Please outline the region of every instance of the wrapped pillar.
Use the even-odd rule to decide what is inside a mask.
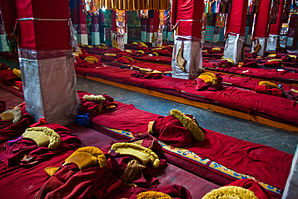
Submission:
[[[264,55],[266,48],[267,43],[267,39],[269,32],[269,17],[271,5],[271,0],[260,0],[259,8],[258,9],[258,13],[257,11],[254,27],[253,37],[252,46],[252,52],[256,52],[258,56],[264,56]]]
[[[149,26],[148,14],[148,10],[140,10],[142,11],[138,11],[140,12],[141,24],[141,41],[146,42],[147,42],[147,23]]]
[[[7,36],[5,31],[5,27],[3,22],[1,10],[0,11],[0,52],[10,51],[10,49],[8,43]]]
[[[172,0],[172,22],[175,36],[174,37],[174,45],[172,57],[172,76],[176,78],[187,79],[192,79],[196,78],[202,69],[202,49],[201,38],[202,20],[202,16],[204,8],[204,0],[191,0],[187,1],[181,0]]]
[[[76,89],[76,81],[74,67],[74,61],[72,55],[72,50],[70,44],[70,27],[68,7],[68,1],[54,0],[41,1],[35,0],[16,0],[14,7],[18,21],[19,49],[19,61],[22,74],[24,97],[26,104],[26,110],[37,120],[42,117],[46,119],[49,123],[53,122],[65,125],[73,121],[76,114],[79,102]],[[11,24],[12,28],[16,24]],[[8,10],[2,7],[7,12]]]
[[[77,32],[77,39],[80,44],[88,45],[88,36],[86,20],[86,16],[83,12],[83,2],[79,1],[77,1],[77,7],[76,12],[78,20],[76,28]]]
[[[267,43],[266,51],[276,51],[277,45],[278,47],[279,36],[281,31],[282,21],[283,8],[284,4],[284,0],[280,0],[279,2],[278,11],[275,23],[271,24],[270,23],[270,28],[269,35]]]
[[[233,0],[231,9],[227,19],[226,30],[227,40],[226,38],[224,53],[224,58],[229,58],[233,60],[234,64],[238,64],[238,62],[242,60],[243,54],[243,49],[245,38],[245,33],[247,14],[248,0]]]
[[[126,11],[124,10],[118,10],[114,11],[113,9],[112,14],[112,27],[111,32],[112,42],[112,46],[119,49],[124,50],[124,45],[127,44],[127,22]]]
[[[91,15],[91,23],[92,21],[91,30],[91,41],[92,41],[91,45],[99,45],[100,43],[100,39],[99,24],[99,17],[100,16],[92,14],[94,15]]]

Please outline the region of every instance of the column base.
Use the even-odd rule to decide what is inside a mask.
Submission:
[[[59,57],[44,59],[33,59],[20,57],[19,60],[22,76],[24,94],[24,98],[26,103],[26,110],[34,117],[36,121],[40,118],[45,118],[50,123],[57,123],[63,125],[67,125],[72,123],[77,112],[79,104],[76,87],[76,78],[74,68],[74,61],[72,56],[64,56],[63,57]]]
[[[275,52],[277,48],[278,43],[279,35],[277,35],[269,34],[269,36],[267,42],[266,51],[273,51]]]
[[[94,45],[99,45],[100,43],[100,32],[91,32],[91,42],[92,40],[91,44]]]
[[[224,58],[229,58],[233,60],[234,62],[234,64],[238,64],[242,59],[243,55],[243,48],[244,40],[244,36],[240,36],[239,34],[235,35],[228,34],[228,36],[225,45],[224,54]]]
[[[202,70],[203,66],[202,57],[202,48],[201,41],[199,40],[194,41],[190,39],[188,40],[183,40],[179,39],[175,36],[174,46],[173,50],[172,59],[172,77],[176,78],[185,79],[195,79],[199,74]],[[186,62],[184,66],[184,70],[180,67],[179,66],[177,62],[178,60],[177,56],[180,48],[181,48],[182,44],[183,42],[183,49],[182,56],[183,58]]]
[[[255,52],[253,51],[257,50],[257,55],[263,57],[266,49],[267,41],[267,37],[263,38],[259,37],[256,37],[252,42],[252,51],[250,52]],[[260,46],[257,45],[259,44]],[[258,48],[260,49],[255,49]]]

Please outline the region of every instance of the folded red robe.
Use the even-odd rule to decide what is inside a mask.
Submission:
[[[6,109],[6,102],[5,101],[1,101],[0,99],[0,113],[4,112]]]
[[[14,124],[13,123],[12,121],[4,121],[0,120],[0,144],[10,139],[13,139],[21,135],[30,125],[30,124],[34,123],[34,119],[30,114],[25,111],[25,109],[21,109],[23,113],[22,120]]]
[[[82,114],[84,114],[89,113],[89,117],[92,117],[100,113],[111,111],[118,106],[118,103],[116,102],[113,101],[115,100],[111,97],[105,94],[101,95],[106,99],[104,101],[98,102],[88,101],[84,99],[83,98],[84,95],[91,95],[88,93],[79,91],[78,94],[78,95],[80,99],[80,109],[79,113]]]
[[[200,79],[201,78],[196,78],[194,81],[194,83],[196,90],[200,91],[203,90],[213,91],[222,90],[223,88],[222,81],[222,77],[218,74],[216,74],[218,81],[219,82],[215,85],[214,86],[211,82],[209,83],[205,83],[204,80]]]
[[[152,130],[153,132],[152,134],[158,138],[158,140],[160,140],[172,146],[179,147],[187,146],[193,142],[193,138],[191,133],[188,129],[184,128],[180,121],[171,115],[169,115],[165,117],[164,116],[160,116],[156,121],[155,119]]]
[[[259,93],[262,93],[272,95],[281,97],[285,95],[284,94],[280,89],[274,88],[269,88],[268,86],[262,85],[258,85],[255,87],[255,91]]]
[[[108,159],[108,164],[106,167],[102,168],[95,166],[80,171],[76,164],[71,164],[63,166],[51,176],[34,196],[35,199],[58,198],[96,198],[100,199],[105,198],[109,198],[108,196],[115,191],[123,186],[122,181],[113,174],[114,170],[116,167],[114,162],[110,159]]]
[[[4,84],[9,86],[13,85],[13,82],[19,79],[12,71],[13,70],[7,69],[3,69],[5,70],[0,70],[0,82]]]
[[[132,74],[132,76],[143,79],[159,79],[163,78],[163,74],[161,73],[144,73],[138,72],[134,74]]]
[[[269,194],[268,195],[268,191],[263,188],[259,183],[253,180],[249,179],[240,179],[242,180],[237,180],[233,182],[226,186],[236,186],[244,188],[254,192],[254,194],[258,197],[256,198],[263,199],[269,199],[271,198]]]
[[[77,148],[81,145],[80,139],[76,136],[71,135],[70,130],[67,128],[58,124],[51,123],[53,124],[47,124],[42,126],[50,128],[60,135],[61,143],[57,148],[52,150],[47,147],[38,147],[33,140],[23,139],[21,138],[14,141],[10,141],[1,145],[0,156],[0,161],[6,165],[10,167],[11,166],[23,165],[24,166],[29,165],[36,164],[64,151]]]

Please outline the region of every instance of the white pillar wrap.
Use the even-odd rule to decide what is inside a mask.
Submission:
[[[0,51],[4,51],[2,52],[6,51],[10,51],[7,38],[6,34],[0,34]]]
[[[141,31],[141,40],[142,42],[146,42],[147,40],[147,35],[146,31]]]
[[[197,77],[200,72],[201,72],[203,67],[202,56],[202,48],[201,41],[199,40],[193,41],[195,40],[190,40],[190,38],[187,40],[182,40],[179,36],[175,36],[174,46],[173,50],[172,61],[172,77],[176,78],[187,79],[193,79]],[[181,48],[182,42],[184,46],[183,49],[183,57],[186,61],[185,67],[185,71],[184,71],[178,66],[177,62],[177,58],[178,50]]]
[[[266,51],[276,51],[276,50],[278,43],[279,35],[277,35],[269,34],[269,36],[267,42]]]
[[[243,49],[244,39],[245,37],[238,34],[236,35],[228,34],[228,36],[225,43],[224,56],[224,58],[229,58],[233,60],[234,62],[234,64],[238,64],[242,59],[243,55]]]
[[[298,145],[297,145],[293,160],[292,161],[291,169],[286,183],[282,197],[282,199],[296,199],[298,195]]]
[[[78,34],[78,37],[77,38],[79,43],[81,44],[88,45],[88,34]]]
[[[78,109],[79,101],[76,88],[76,78],[74,68],[74,59],[70,56],[64,56],[52,58],[38,59],[25,58],[20,56],[19,59],[22,76],[24,95],[26,103],[26,110],[37,120],[42,117],[46,119],[50,123],[56,123],[64,125],[70,124],[73,121]]]
[[[258,40],[259,42],[259,43],[261,46],[260,50],[257,52],[257,55],[263,57],[266,49],[267,41],[267,37],[262,38],[260,37],[256,37],[252,42],[252,53],[254,50],[255,45],[256,46]]]
[[[100,43],[100,32],[91,32],[91,36],[92,40],[91,38],[92,44],[93,45],[99,45]]]

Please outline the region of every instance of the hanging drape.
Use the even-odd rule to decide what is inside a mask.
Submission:
[[[170,0],[92,0],[90,1],[95,3],[92,3],[99,6],[99,8],[105,7],[106,9],[110,9],[129,10],[159,10],[164,9],[162,10],[168,9],[169,1]]]

